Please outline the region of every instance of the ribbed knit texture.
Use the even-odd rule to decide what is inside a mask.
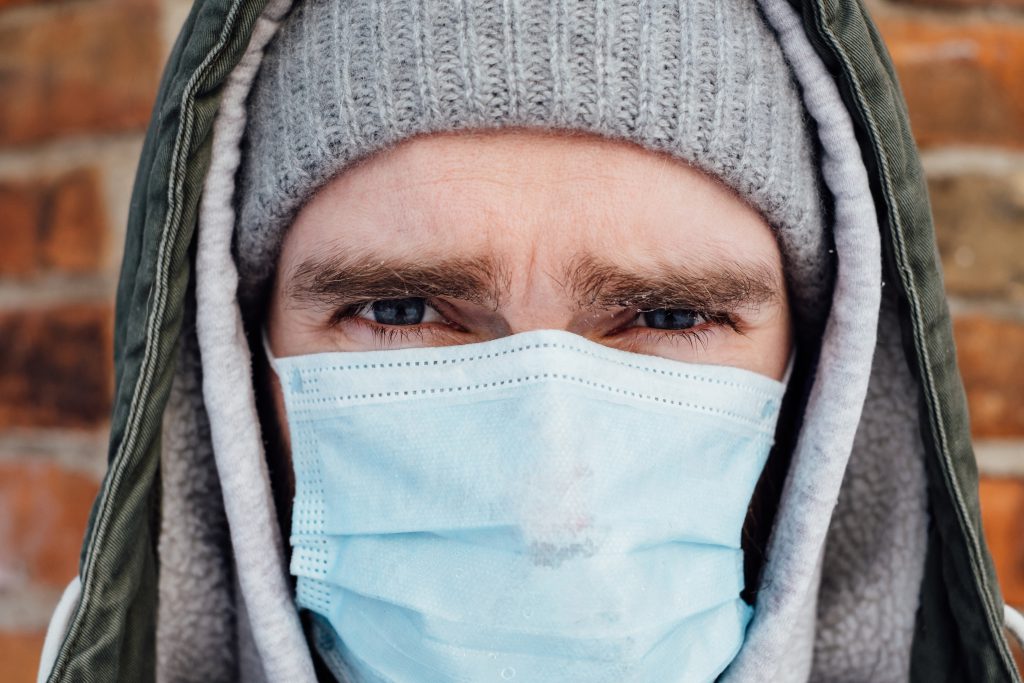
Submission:
[[[752,0],[309,0],[298,2],[269,47],[248,103],[248,122],[239,179],[236,248],[243,294],[261,291],[272,274],[284,230],[315,191],[352,162],[415,135],[434,132],[519,126],[585,131],[664,151],[721,179],[765,216],[780,238],[797,313],[818,317],[828,269],[816,156],[801,99],[775,38]]]

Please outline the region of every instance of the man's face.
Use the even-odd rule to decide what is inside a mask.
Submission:
[[[734,366],[781,379],[791,349],[791,327],[780,253],[772,231],[761,216],[720,183],[678,161],[630,145],[596,138],[509,130],[469,135],[435,135],[412,139],[349,170],[324,187],[300,212],[284,239],[267,318],[268,337],[275,355],[467,344],[536,329],[562,329],[619,349],[684,361]],[[287,425],[279,390],[274,390],[279,425]]]

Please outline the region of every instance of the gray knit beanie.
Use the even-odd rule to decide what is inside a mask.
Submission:
[[[283,233],[311,194],[355,161],[418,134],[515,126],[590,132],[666,152],[722,180],[759,211],[775,229],[782,249],[795,310],[800,317],[820,317],[828,270],[817,158],[802,100],[778,43],[754,0],[299,0],[267,49],[247,105],[248,119],[239,174],[235,247],[242,297],[262,291],[273,273]]]

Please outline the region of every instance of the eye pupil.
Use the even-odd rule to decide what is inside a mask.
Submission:
[[[686,329],[695,326],[699,322],[697,314],[693,311],[677,308],[671,309],[663,308],[643,312],[644,321],[647,326],[658,329]]]
[[[402,299],[382,300],[373,302],[372,307],[375,322],[386,325],[414,325],[422,322],[425,312],[425,300],[421,298],[406,298]]]

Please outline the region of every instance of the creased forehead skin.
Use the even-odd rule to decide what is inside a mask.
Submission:
[[[524,127],[588,132],[664,151],[719,178],[763,214],[776,231],[782,247],[798,315],[819,317],[828,273],[816,159],[799,93],[773,34],[751,0],[699,0],[684,3],[583,0],[570,6],[545,0],[525,0],[514,4],[472,0],[460,3],[438,0],[314,0],[297,4],[271,43],[249,100],[246,140],[239,177],[236,246],[243,299],[261,295],[274,269],[282,235],[298,210],[320,186],[359,159],[418,134],[473,129]]]
[[[718,181],[673,158],[630,144],[587,135],[569,136],[507,129],[483,133],[418,136],[349,170],[323,187],[301,210],[283,240],[275,282],[262,317],[275,351],[295,354],[357,349],[369,341],[365,328],[350,319],[370,301],[424,297],[430,324],[444,319],[446,335],[433,327],[402,337],[403,344],[465,344],[536,328],[564,329],[627,350],[683,360],[732,365],[778,377],[784,373],[790,337],[790,307],[785,290],[781,254],[773,232],[760,214]],[[637,313],[662,309],[691,311],[704,322],[691,336],[643,334]]]

